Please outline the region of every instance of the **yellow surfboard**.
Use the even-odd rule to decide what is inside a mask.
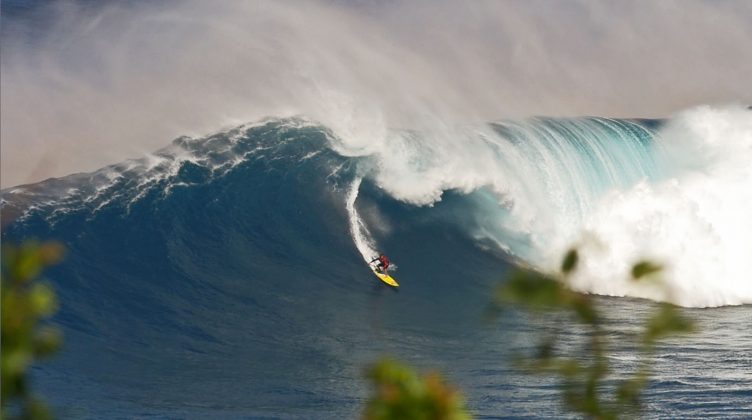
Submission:
[[[373,268],[372,269],[373,273],[381,280],[385,283],[389,285],[394,287],[398,287],[399,285],[394,278],[387,274],[384,274],[380,272]]]

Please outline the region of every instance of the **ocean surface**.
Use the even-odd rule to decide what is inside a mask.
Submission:
[[[561,408],[556,379],[523,374],[510,362],[514,354],[531,349],[554,328],[565,332],[573,347],[587,336],[580,325],[538,317],[510,308],[494,321],[486,317],[494,289],[517,264],[548,270],[556,268],[565,250],[576,245],[584,259],[571,287],[596,295],[606,320],[616,378],[633,372],[637,359],[631,338],[657,300],[673,302],[698,323],[697,334],[663,341],[655,355],[655,372],[644,396],[646,418],[752,418],[752,260],[751,195],[752,113],[743,107],[697,108],[665,120],[535,118],[421,131],[393,130],[378,144],[355,143],[306,118],[270,118],[195,138],[181,137],[156,153],[89,172],[2,190],[3,243],[33,238],[58,240],[67,248],[66,260],[46,273],[59,295],[61,308],[54,320],[64,331],[65,343],[59,355],[33,368],[33,385],[61,418],[357,418],[369,392],[363,369],[385,354],[424,369],[437,369],[463,391],[473,414],[479,418],[556,418],[572,416]],[[666,264],[662,286],[634,284],[628,280],[628,266],[646,256]],[[370,273],[365,263],[380,251],[394,262],[399,289],[386,287]]]

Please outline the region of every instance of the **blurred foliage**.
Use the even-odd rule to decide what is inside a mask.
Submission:
[[[658,340],[674,334],[692,331],[693,325],[672,305],[663,303],[647,318],[644,328],[635,341],[640,351],[640,359],[634,372],[625,379],[609,378],[608,338],[603,326],[604,320],[591,295],[573,292],[567,287],[569,276],[576,271],[579,260],[578,251],[572,250],[563,258],[560,274],[548,275],[528,270],[518,270],[511,274],[507,282],[498,289],[494,300],[495,310],[503,310],[509,303],[537,312],[570,313],[577,322],[590,330],[586,332],[587,342],[572,355],[568,355],[558,344],[560,337],[567,333],[562,329],[541,339],[532,355],[518,357],[518,363],[529,372],[560,377],[562,398],[566,408],[589,417],[607,419],[638,416],[641,409],[640,397],[648,382],[652,366],[652,355]],[[37,360],[53,354],[60,347],[61,335],[57,329],[43,322],[57,311],[56,296],[50,285],[39,278],[44,269],[62,259],[63,249],[59,244],[29,242],[20,246],[2,245],[2,390],[2,418],[37,419],[52,418],[44,403],[30,393],[27,370]],[[471,418],[461,393],[447,384],[437,372],[430,372],[421,376],[409,367],[389,359],[381,359],[366,372],[374,391],[364,410],[363,417],[368,420],[394,419],[463,420]],[[654,280],[663,267],[644,260],[634,265],[631,272],[634,281]]]
[[[61,333],[57,329],[43,322],[55,313],[58,307],[55,293],[49,284],[38,278],[45,268],[60,261],[64,252],[61,245],[50,242],[42,243],[28,242],[20,246],[2,244],[1,304],[2,320],[1,340],[2,354],[1,358],[2,378],[1,388],[2,408],[2,418],[45,419],[52,417],[43,402],[33,396],[29,388],[27,370],[37,360],[50,355],[59,348],[61,341]]]
[[[640,396],[647,384],[651,373],[652,357],[657,341],[670,335],[692,331],[693,325],[688,319],[684,318],[676,307],[667,303],[658,304],[656,310],[648,316],[642,332],[634,339],[640,356],[637,369],[624,379],[609,378],[608,338],[603,326],[604,320],[591,295],[573,292],[567,287],[569,276],[576,271],[579,258],[577,250],[570,250],[563,260],[560,274],[547,275],[527,270],[518,270],[511,275],[508,281],[497,290],[494,309],[498,312],[511,304],[536,312],[554,313],[558,318],[563,312],[571,314],[577,322],[589,330],[584,335],[588,338],[583,347],[567,352],[558,344],[561,337],[568,333],[562,328],[542,338],[532,354],[518,357],[518,364],[530,372],[558,376],[561,381],[562,398],[566,408],[589,417],[607,419],[638,416],[641,409]],[[633,281],[655,280],[662,267],[651,262],[643,261],[634,265],[631,272]]]
[[[565,408],[590,418],[607,419],[639,417],[642,408],[640,398],[651,374],[653,355],[658,340],[676,334],[691,332],[694,326],[675,306],[665,303],[657,303],[657,309],[648,316],[640,333],[635,338],[635,347],[640,351],[636,369],[628,375],[619,375],[622,379],[610,377],[608,333],[604,329],[605,320],[591,295],[574,292],[568,286],[569,277],[575,273],[579,262],[579,253],[571,249],[563,258],[560,273],[552,275],[521,269],[514,271],[496,293],[492,307],[495,317],[511,306],[524,308],[533,312],[553,314],[556,320],[567,314],[588,330],[582,335],[588,338],[581,348],[570,349],[569,354],[560,344],[560,338],[567,335],[566,328],[555,329],[540,340],[532,354],[517,357],[518,366],[531,373],[557,376],[561,381],[561,394]],[[367,372],[374,390],[364,412],[364,419],[467,419],[471,417],[459,392],[448,387],[436,372],[420,377],[409,367],[384,358]],[[631,272],[633,281],[658,281],[662,266],[643,260],[634,265]]]
[[[375,364],[368,370],[367,375],[374,389],[374,393],[364,409],[363,418],[367,420],[397,419],[410,420],[460,420],[471,419],[466,407],[461,393],[447,385],[438,373],[433,372],[420,376],[408,366],[389,359],[383,359]]]

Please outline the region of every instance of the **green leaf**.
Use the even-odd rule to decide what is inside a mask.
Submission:
[[[634,265],[632,269],[632,277],[635,281],[644,277],[661,271],[663,267],[657,264],[653,263],[649,261],[641,261]]]
[[[568,251],[563,260],[561,270],[565,275],[573,271],[577,267],[579,257],[576,249],[572,249]]]
[[[496,299],[501,301],[524,305],[536,309],[542,309],[546,307],[553,307],[562,306],[564,300],[563,295],[565,291],[562,284],[555,280],[547,276],[533,272],[519,272],[514,274],[510,279],[497,290]]]
[[[51,355],[59,348],[62,341],[62,335],[59,330],[53,327],[48,326],[40,329],[37,333],[34,339],[34,349],[36,357],[45,357]]]
[[[62,256],[62,246],[51,242],[41,244],[30,241],[20,246],[16,246],[4,243],[2,247],[2,276],[0,296],[2,302],[0,309],[2,316],[2,349],[1,356],[2,383],[0,399],[2,403],[2,418],[6,415],[8,406],[13,407],[18,418],[35,419],[51,418],[51,414],[44,404],[33,396],[28,379],[27,369],[36,362],[39,357],[50,355],[60,346],[61,334],[56,328],[42,325],[41,321],[57,312],[57,299],[50,285],[38,282],[38,277],[46,267],[60,260]]]
[[[57,306],[55,294],[51,287],[42,283],[37,283],[32,286],[29,296],[32,309],[35,314],[40,317],[47,317],[53,314],[57,311]]]
[[[694,326],[692,322],[681,315],[674,306],[665,303],[660,305],[660,309],[654,313],[647,323],[643,338],[643,342],[648,345],[652,345],[657,339],[667,336],[682,333],[693,332]]]
[[[365,419],[381,420],[394,419],[426,419],[468,420],[470,416],[464,404],[464,400],[459,392],[448,386],[437,373],[429,373],[421,376],[405,365],[389,359],[382,359],[368,370],[367,375],[371,381],[373,389],[373,393],[366,406],[363,415]]]
[[[581,321],[587,324],[594,325],[600,323],[600,317],[597,310],[590,299],[585,295],[574,295],[570,302],[571,307]]]
[[[621,383],[616,392],[617,399],[620,403],[635,406],[639,406],[639,399],[642,392],[647,383],[647,378],[645,374],[638,373],[635,377],[628,379]]]

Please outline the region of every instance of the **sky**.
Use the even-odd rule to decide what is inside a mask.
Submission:
[[[43,1],[5,0],[0,3],[0,147],[2,166],[0,184],[3,188],[97,168],[154,151],[179,135],[200,135],[270,116],[303,115],[329,126],[339,135],[372,139],[389,129],[472,123],[537,115],[554,116],[665,117],[698,104],[752,103],[752,2],[743,0],[617,1],[574,0],[568,1],[281,1]]]

